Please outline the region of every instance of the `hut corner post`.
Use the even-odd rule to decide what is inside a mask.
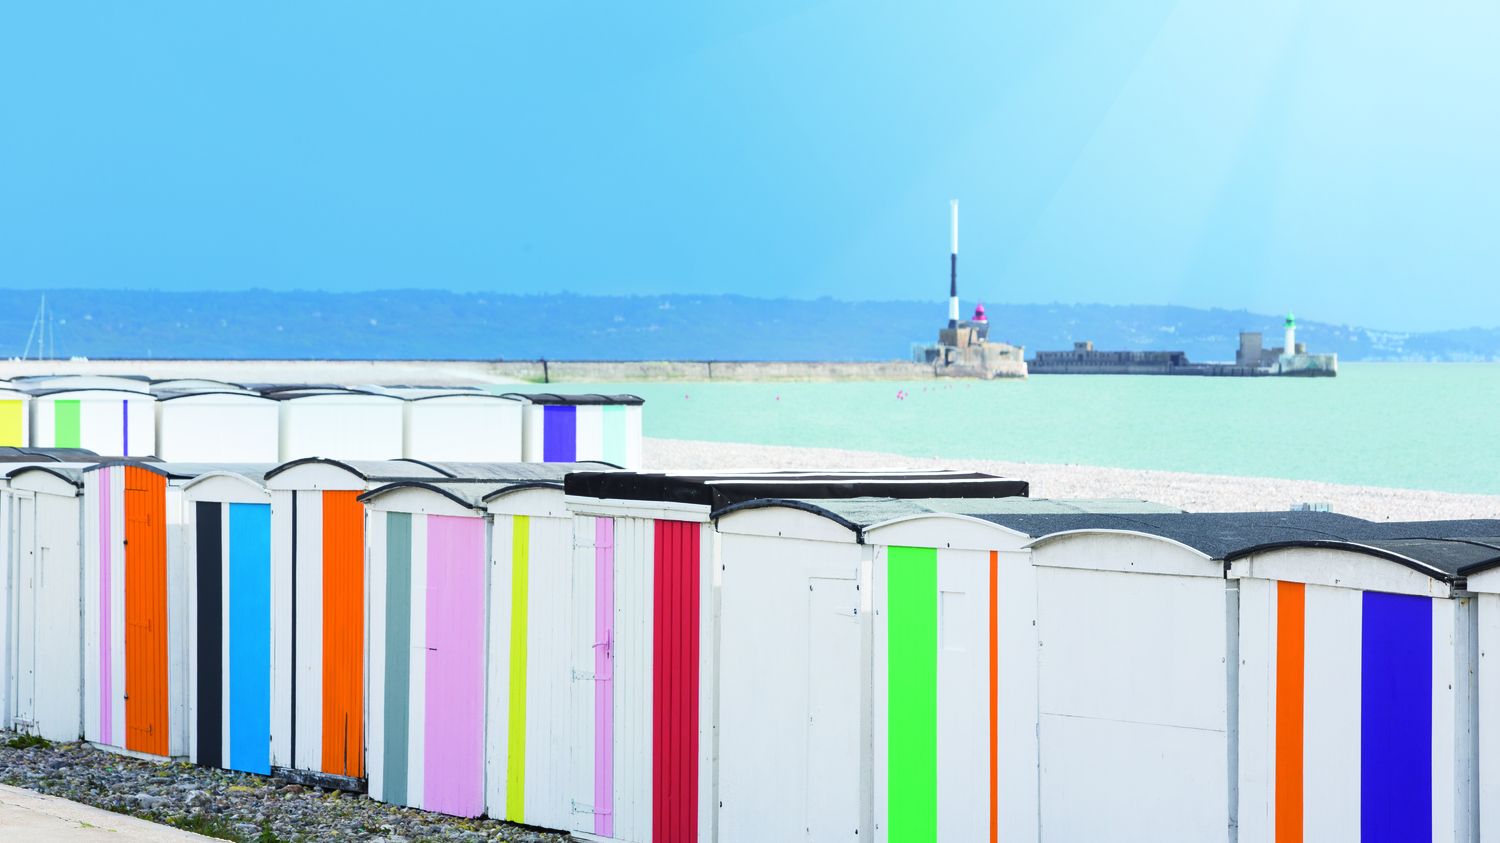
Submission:
[[[1226,649],[1225,653],[1226,673],[1226,694],[1227,788],[1227,838],[1230,843],[1238,843],[1238,824],[1239,742],[1238,738],[1240,678],[1240,600],[1239,579],[1227,579],[1226,584]]]

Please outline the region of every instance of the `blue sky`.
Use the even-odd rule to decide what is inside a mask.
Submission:
[[[1490,0],[1439,2],[1165,2],[884,4],[759,2],[748,3],[14,3],[0,14],[0,287],[440,289],[530,292],[721,292],[808,297],[939,299],[946,294],[947,199],[961,199],[961,291],[966,301],[1156,303],[1250,308],[1381,327],[1423,329],[1495,324],[1500,271],[1500,5]]]

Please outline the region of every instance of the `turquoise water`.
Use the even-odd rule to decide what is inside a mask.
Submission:
[[[959,457],[1278,477],[1500,495],[1500,364],[1344,364],[1335,379],[1084,376],[1036,376],[1025,382],[667,383],[553,384],[551,391],[633,392],[647,399],[644,426],[646,436],[884,451],[913,456]]]

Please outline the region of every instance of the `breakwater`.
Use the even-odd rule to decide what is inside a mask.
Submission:
[[[593,361],[525,360],[263,360],[78,359],[34,361],[0,361],[0,377],[51,374],[148,374],[161,378],[210,377],[245,382],[403,383],[441,385],[497,383],[692,381],[761,381],[919,380],[937,378],[933,365],[904,361]],[[1018,361],[997,376],[1007,378],[1026,378],[1025,364]]]

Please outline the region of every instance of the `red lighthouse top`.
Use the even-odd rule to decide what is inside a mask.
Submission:
[[[982,303],[978,303],[975,309],[972,321],[979,322],[986,322],[987,319],[984,307]]]

